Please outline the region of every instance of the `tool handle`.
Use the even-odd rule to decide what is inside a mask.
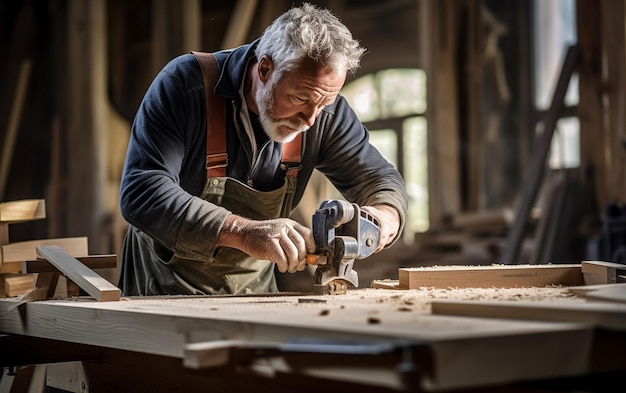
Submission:
[[[307,254],[306,259],[306,263],[310,265],[325,265],[327,262],[327,256],[323,254]]]

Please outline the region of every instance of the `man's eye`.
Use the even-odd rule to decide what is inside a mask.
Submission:
[[[305,103],[307,100],[305,98],[297,97],[299,96],[295,96],[293,97],[295,102],[301,103]]]

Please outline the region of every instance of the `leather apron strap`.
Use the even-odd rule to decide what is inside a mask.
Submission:
[[[207,113],[206,172],[207,178],[214,177],[222,177],[226,175],[226,169],[228,164],[228,160],[226,146],[225,111],[224,98],[219,96],[213,92],[219,76],[218,68],[213,54],[205,52],[198,52],[192,51],[192,53],[197,59],[201,68],[205,90]]]
[[[207,130],[206,167],[207,179],[214,177],[225,177],[228,161],[226,140],[225,113],[224,98],[214,93],[213,90],[217,82],[219,75],[217,64],[214,57],[211,53],[191,51],[198,60],[202,71],[206,97],[207,109]],[[293,141],[283,144],[281,166],[286,172],[286,176],[295,177],[301,168],[302,134],[300,132]]]
[[[281,163],[281,168],[286,171],[285,181],[282,187],[271,191],[259,191],[235,179],[226,177],[227,160],[225,116],[225,99],[212,92],[218,77],[217,63],[211,54],[192,52],[198,59],[202,69],[206,95],[207,111],[207,177],[204,189],[200,197],[208,202],[221,206],[234,213],[253,219],[262,220],[289,216],[297,182],[297,173],[301,166],[302,138],[301,134],[291,143],[283,144]],[[232,294],[257,293],[269,293],[278,291],[272,263],[255,259],[236,249],[225,247],[219,247],[208,261],[191,261],[175,255],[166,263],[173,279],[170,285],[176,293],[197,294],[213,294],[228,293]]]

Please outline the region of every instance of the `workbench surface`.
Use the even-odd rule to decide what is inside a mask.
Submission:
[[[345,295],[328,296],[291,293],[267,295],[190,297],[126,298],[113,302],[98,302],[88,298],[31,302],[20,305],[17,299],[0,299],[0,332],[181,359],[190,368],[208,367],[219,361],[223,353],[202,345],[247,346],[285,348],[285,344],[307,340],[325,349],[329,343],[386,343],[395,347],[421,351],[425,349],[426,357],[420,357],[419,372],[416,389],[437,390],[498,384],[535,379],[583,375],[597,369],[592,361],[598,328],[622,334],[626,331],[626,306],[622,303],[590,302],[575,295],[566,288],[452,289],[393,290],[368,288],[348,291]],[[310,365],[298,368],[297,372],[330,379],[367,381],[373,370],[360,367],[341,374]],[[372,378],[368,384],[395,390],[407,390],[406,380],[392,371]],[[483,310],[466,312],[464,316],[443,314],[464,313],[465,305],[483,305]],[[499,317],[497,309],[504,306],[506,318]]]

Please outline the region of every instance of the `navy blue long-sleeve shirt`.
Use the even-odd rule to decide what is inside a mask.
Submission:
[[[202,74],[194,54],[184,54],[170,61],[155,78],[147,91],[134,120],[121,182],[120,205],[122,215],[126,221],[178,256],[194,260],[208,260],[214,253],[218,234],[229,211],[199,198],[206,180],[205,162],[206,148],[206,105]],[[344,98],[339,95],[334,103],[324,108],[312,127],[303,136],[302,168],[298,175],[294,206],[300,201],[314,168],[322,172],[347,199],[360,205],[386,204],[395,207],[401,218],[400,234],[404,224],[408,200],[401,175],[368,141],[368,133]],[[214,91],[226,98],[226,120],[228,161],[227,176],[252,184],[257,190],[268,191],[283,185],[284,173],[280,166],[282,144],[267,139],[258,141],[257,152],[253,154],[253,133],[246,130],[240,118],[242,100],[239,92],[244,80],[248,62],[253,60],[256,42],[233,49],[215,53],[220,75]],[[126,247],[137,243],[127,242]]]

